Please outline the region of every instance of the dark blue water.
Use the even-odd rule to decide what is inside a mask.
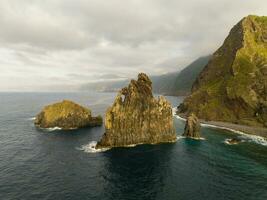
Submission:
[[[188,139],[179,139],[175,144],[143,145],[132,148],[118,148],[99,153],[87,153],[81,150],[81,147],[99,139],[104,131],[104,127],[88,128],[72,131],[55,131],[51,132],[38,130],[33,125],[33,121],[29,119],[40,111],[44,105],[64,99],[70,99],[90,107],[95,114],[103,114],[105,110],[113,101],[115,94],[103,93],[24,93],[0,93],[0,199],[7,200],[34,200],[38,199],[65,200],[96,199],[105,200],[112,199],[117,200],[138,199],[177,200],[181,199],[210,200],[233,199],[248,200],[267,200],[267,146],[261,145],[251,140],[247,140],[239,145],[226,145],[223,140],[234,136],[233,133],[216,129],[202,128],[202,135],[207,139],[202,141],[196,141]],[[184,122],[174,118],[175,124],[178,136],[182,134]],[[183,98],[168,97],[174,106],[180,103]]]

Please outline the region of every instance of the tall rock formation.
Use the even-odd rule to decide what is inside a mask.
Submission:
[[[200,137],[200,123],[197,117],[194,113],[191,113],[188,117],[186,122],[183,136],[193,138],[199,139]]]
[[[57,127],[61,128],[65,130],[74,129],[89,126],[98,126],[102,125],[102,117],[100,116],[96,117],[92,117],[91,112],[90,110],[75,103],[71,101],[67,100],[62,100],[64,101],[60,102],[46,106],[43,109],[36,117],[35,122],[34,122],[37,127],[44,128],[52,128]]]
[[[113,104],[106,112],[105,123],[106,131],[101,140],[97,143],[96,148],[109,147],[118,147],[139,144],[151,144],[167,142],[174,142],[176,139],[176,134],[173,125],[172,107],[168,101],[162,96],[157,99],[154,98],[152,92],[152,83],[146,74],[140,73],[138,76],[138,80],[131,80],[130,84],[119,92]]]
[[[213,55],[208,64],[200,74],[193,85],[191,95],[185,99],[183,103],[178,108],[178,112],[183,113],[187,115],[193,111],[200,119],[211,120],[224,121],[254,126],[267,126],[267,17],[249,16],[244,18],[236,25],[232,29],[223,44]]]

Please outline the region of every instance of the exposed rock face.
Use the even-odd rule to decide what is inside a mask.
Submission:
[[[192,113],[188,116],[186,123],[183,136],[189,137],[192,138],[196,138],[196,139],[200,138],[200,123],[196,115]]]
[[[129,86],[122,89],[118,94],[113,104],[106,112],[105,125],[106,131],[101,140],[97,144],[96,148],[109,147],[115,147],[126,146],[136,144],[151,144],[176,141],[176,134],[173,125],[172,107],[168,101],[162,96],[157,99],[154,98],[152,94],[152,83],[146,74],[140,73],[138,76],[138,80],[131,80]]]
[[[267,17],[249,16],[243,19],[236,25],[233,28],[221,47],[214,53],[208,64],[201,73],[193,85],[191,94],[179,107],[179,112],[187,115],[193,111],[199,118],[207,120],[222,121],[253,126],[267,126]]]
[[[35,122],[34,122],[37,127],[44,128],[48,128],[59,127],[65,130],[74,129],[82,127],[91,126],[97,126],[102,125],[102,117],[100,116],[96,117],[92,117],[91,112],[90,110],[75,103],[71,101],[65,100],[61,102],[46,106],[36,117]]]

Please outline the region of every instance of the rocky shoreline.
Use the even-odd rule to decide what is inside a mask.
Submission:
[[[267,140],[267,128],[259,127],[255,127],[243,125],[230,123],[229,122],[215,121],[208,121],[201,119],[199,119],[202,126],[205,125],[207,125],[211,127],[214,126],[214,128],[216,128],[228,130],[234,132],[238,132],[247,134],[252,135],[260,136],[266,138]],[[175,115],[184,120],[185,120],[185,115],[181,114],[177,115],[177,114]]]

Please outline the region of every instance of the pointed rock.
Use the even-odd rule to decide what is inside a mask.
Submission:
[[[191,113],[188,117],[186,123],[183,136],[193,138],[199,139],[200,137],[200,123],[197,117],[194,113]]]
[[[112,106],[106,110],[106,114],[105,123],[106,131],[101,140],[97,144],[96,148],[117,147],[139,144],[151,144],[176,141],[176,136],[173,125],[172,107],[168,101],[164,97],[154,98],[152,92],[152,83],[146,74],[140,73],[138,76],[138,80],[131,80],[130,84],[119,92]]]

